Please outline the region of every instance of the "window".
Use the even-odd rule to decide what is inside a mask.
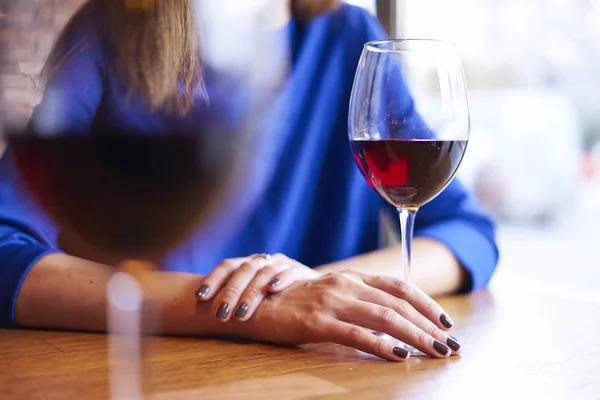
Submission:
[[[397,0],[397,36],[439,38],[454,41],[461,52],[470,92],[472,123],[471,143],[460,171],[461,178],[476,191],[481,201],[498,218],[506,274],[515,277],[510,283],[542,281],[582,295],[597,296],[600,259],[590,251],[597,246],[597,228],[600,224],[600,108],[597,98],[600,88],[600,49],[597,44],[600,33],[600,2],[591,0],[453,0]]]
[[[347,3],[359,6],[367,9],[374,13],[375,13],[376,7],[376,1],[374,0],[345,0]]]

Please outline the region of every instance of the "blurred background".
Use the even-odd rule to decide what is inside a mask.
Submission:
[[[600,301],[600,252],[595,248],[600,224],[600,42],[600,1],[593,0],[453,0],[346,0],[368,9],[379,17],[392,36],[447,39],[456,43],[461,53],[470,91],[472,118],[472,135],[466,158],[459,171],[461,179],[474,190],[482,204],[498,219],[502,259],[497,279],[537,290],[559,290],[566,295],[583,297]],[[0,8],[0,91],[2,98],[0,116],[6,124],[20,126],[26,122],[32,108],[39,100],[35,82],[43,61],[62,26],[83,0],[20,0],[10,2],[11,9]]]
[[[600,221],[600,2],[596,0],[453,0],[353,0],[347,1],[369,9],[379,17],[393,37],[446,39],[455,42],[461,53],[470,93],[472,128],[469,148],[459,171],[460,178],[475,191],[480,201],[498,220],[502,259],[495,280],[536,290],[549,290],[573,297],[600,300],[600,253],[598,249]]]

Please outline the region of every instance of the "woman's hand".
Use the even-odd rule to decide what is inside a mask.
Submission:
[[[457,341],[445,332],[452,326],[452,322],[440,305],[418,289],[402,280],[379,276],[371,276],[350,271],[325,275],[309,281],[295,283],[286,290],[268,298],[261,303],[250,323],[239,326],[241,334],[252,339],[281,344],[302,344],[320,342],[332,342],[348,346],[393,361],[406,360],[409,356],[407,351],[373,332],[385,333],[408,344],[433,357],[444,358],[457,353],[460,347]]]
[[[268,294],[279,292],[293,284],[295,281],[311,279],[321,275],[306,266],[281,254],[268,255],[264,254],[259,254],[248,257],[228,259],[221,262],[210,274],[206,276],[196,294],[198,301],[206,301],[213,300],[214,307],[214,313],[220,321],[227,321],[233,318],[240,321],[244,321],[250,318],[258,306]]]

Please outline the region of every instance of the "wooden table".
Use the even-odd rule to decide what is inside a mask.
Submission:
[[[462,356],[444,360],[414,358],[405,363],[385,362],[335,345],[311,345],[300,349],[280,348],[256,344],[245,344],[186,338],[149,338],[146,343],[147,355],[144,372],[146,393],[148,399],[300,399],[313,398],[348,399],[600,399],[600,304],[574,300],[554,294],[537,294],[515,289],[509,285],[497,286],[473,295],[444,299],[440,301],[457,323],[454,334],[460,339],[464,350]],[[108,397],[106,335],[13,330],[0,332],[0,399],[91,399]]]

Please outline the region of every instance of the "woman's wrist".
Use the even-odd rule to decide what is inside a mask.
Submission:
[[[469,275],[459,263],[452,252],[444,244],[432,239],[421,237],[416,237],[413,242],[412,255],[411,282],[428,294],[434,296],[445,295],[458,292],[468,285]],[[400,277],[401,246],[396,245],[390,247],[363,254],[329,264],[317,267],[315,270],[321,273],[333,273],[350,270],[371,275],[379,275],[393,277]]]
[[[171,272],[152,272],[149,278],[144,282],[145,290],[145,296],[148,300],[144,315],[144,325],[146,333],[159,333],[167,335],[186,336],[212,336],[223,335],[259,339],[254,319],[242,322],[232,320],[225,322],[218,320],[215,314],[213,301],[198,302],[195,293],[197,288],[202,284],[204,277],[199,275]]]
[[[199,275],[173,272],[155,271],[143,273],[143,277],[138,277],[144,292],[144,303],[142,319],[142,328],[146,334],[157,334],[189,336],[199,336],[221,334],[225,327],[221,326],[211,314],[209,305],[199,304],[195,297],[195,290],[202,281],[203,277]]]

